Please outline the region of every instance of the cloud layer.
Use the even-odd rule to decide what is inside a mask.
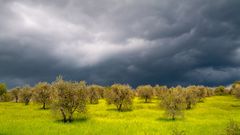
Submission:
[[[177,85],[200,84],[212,86],[222,84],[227,84],[240,79],[240,7],[240,0],[220,0],[216,1],[202,0],[147,0],[90,0],[86,1],[80,0],[55,0],[51,1],[45,0],[2,0],[0,6],[0,82],[6,82],[11,87],[28,83],[33,84],[39,81],[53,81],[58,74],[62,74],[67,80],[85,80],[90,83],[96,83],[104,85],[108,85],[114,83],[128,83],[134,86],[141,84],[156,84]]]

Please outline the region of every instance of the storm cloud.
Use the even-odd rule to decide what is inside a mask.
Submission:
[[[214,86],[222,84],[226,85],[240,79],[240,0],[220,0],[216,1],[206,0],[91,0],[86,1],[82,0],[20,0],[0,0],[0,82],[5,82],[11,87],[18,85],[33,84],[39,81],[53,81],[57,75],[62,74],[66,80],[85,80],[89,83],[95,83],[103,85],[110,85],[113,83],[127,83],[133,86],[141,84],[159,84],[171,86],[179,84],[183,85],[196,84]]]

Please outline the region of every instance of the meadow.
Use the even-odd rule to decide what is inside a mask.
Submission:
[[[173,130],[183,131],[187,134],[192,135],[220,135],[225,133],[226,124],[232,119],[240,122],[240,100],[232,96],[212,96],[204,99],[204,102],[196,104],[194,108],[190,110],[186,110],[184,114],[184,118],[179,118],[174,121],[164,117],[164,111],[159,108],[159,100],[153,99],[151,103],[144,103],[142,99],[135,98],[132,111],[121,112],[117,111],[115,106],[111,105],[107,105],[105,100],[101,99],[98,104],[87,104],[88,115],[88,119],[82,119],[76,120],[71,123],[65,123],[56,120],[51,109],[45,110],[40,109],[40,105],[32,103],[26,106],[22,103],[6,102],[0,102],[0,135],[46,135],[50,134],[69,135],[133,135],[171,135]]]

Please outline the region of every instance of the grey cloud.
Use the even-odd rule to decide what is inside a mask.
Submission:
[[[134,86],[141,84],[166,84],[170,86],[180,84],[184,85],[193,84],[202,84],[212,86],[222,84],[228,84],[240,78],[238,74],[240,66],[239,60],[240,40],[239,34],[240,26],[239,8],[240,4],[239,0],[226,0],[212,1],[204,0],[200,1],[184,0],[125,0],[121,1],[105,0],[96,1],[96,0],[83,1],[71,0],[67,1],[63,0],[25,0],[21,1],[13,0],[6,1],[2,0],[0,4],[0,81],[7,82],[10,87],[27,83],[33,84],[39,81],[53,81],[56,75],[61,74],[68,80],[85,80],[91,83],[96,83],[107,85],[118,82],[123,83],[128,83]]]

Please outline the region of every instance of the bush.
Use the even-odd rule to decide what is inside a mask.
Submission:
[[[53,100],[53,90],[51,89],[51,85],[45,82],[41,82],[37,84],[34,88],[34,100],[38,103],[42,104],[42,109],[46,109],[46,106],[49,105],[50,105],[50,104]]]
[[[240,124],[237,122],[233,120],[230,120],[228,124],[227,125],[226,130],[225,128],[226,134],[227,135],[240,135]]]
[[[142,98],[142,100],[143,98],[145,103],[150,102],[150,101],[154,94],[153,87],[150,85],[145,85],[143,86],[138,86],[137,88],[137,92],[138,96]]]
[[[165,115],[168,115],[166,116],[171,117],[172,120],[175,120],[176,118],[176,116],[183,116],[183,110],[186,108],[184,94],[181,88],[179,87],[175,88],[172,88],[166,92],[161,101],[161,106],[165,111]]]
[[[87,93],[86,94],[87,87],[85,82],[78,82],[80,83],[74,82],[64,81],[63,82],[62,77],[58,77],[56,81],[53,84],[53,86],[56,91],[56,98],[54,102],[54,106],[53,109],[58,112],[59,112],[62,117],[63,122],[72,122],[74,118],[74,114],[77,113],[81,114],[85,114],[87,110],[86,111]]]
[[[128,110],[130,109],[132,105],[132,101],[134,96],[133,95],[133,91],[132,91],[130,86],[128,85],[115,84],[111,86],[111,89],[109,89],[105,92],[107,92],[106,95],[107,100],[108,104],[114,104],[117,108],[118,111]]]
[[[33,93],[30,87],[31,86],[24,86],[21,91],[20,95],[21,99],[22,102],[26,104],[24,105],[28,105],[31,100]]]
[[[177,127],[173,127],[172,129],[172,133],[170,134],[175,135],[186,135],[186,132],[183,130],[181,130]]]

